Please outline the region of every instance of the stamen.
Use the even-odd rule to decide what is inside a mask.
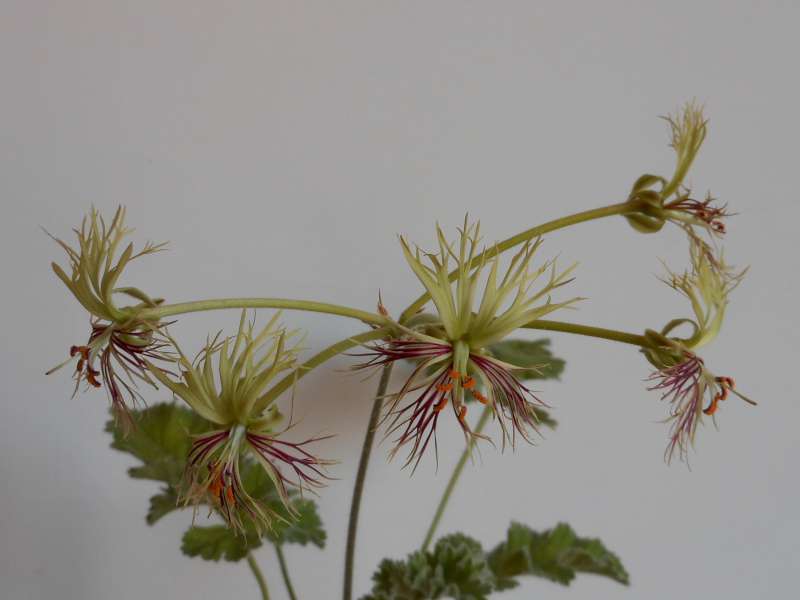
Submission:
[[[467,412],[467,407],[466,405],[462,405],[460,409],[459,408],[458,419],[459,421],[463,422],[466,416]]]
[[[437,385],[437,390],[444,393],[451,391],[453,387],[453,383],[445,383]]]
[[[476,390],[472,390],[472,393],[473,397],[481,403],[485,405],[487,405],[489,401],[487,397],[480,392]]]
[[[450,378],[454,380],[458,380],[462,377],[458,370],[452,369],[448,372],[449,379]]]
[[[471,377],[467,377],[462,384],[462,388],[469,390],[473,389],[475,387],[476,383],[475,379]]]
[[[445,394],[439,402],[435,407],[435,411],[437,412],[441,412],[447,406],[448,400],[448,398]]]

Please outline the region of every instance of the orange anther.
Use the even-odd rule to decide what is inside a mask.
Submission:
[[[703,409],[703,413],[707,415],[714,415],[718,408],[718,403],[721,398],[718,393],[713,399],[710,404],[707,408]]]
[[[443,383],[445,384],[440,384],[437,386],[437,390],[444,393],[451,391],[453,387],[453,383]]]
[[[471,389],[475,387],[476,383],[475,379],[471,377],[467,377],[462,384],[463,389]]]
[[[208,488],[209,493],[216,499],[221,502],[222,492],[222,486],[223,488],[221,477],[216,477],[210,484]]]
[[[444,396],[437,405],[436,405],[434,410],[437,412],[441,412],[447,405],[448,401],[448,397]]]
[[[86,378],[89,383],[93,386],[97,388],[101,387],[101,383],[95,378],[99,375],[99,372],[95,370],[90,367],[87,368]]]
[[[228,504],[233,505],[235,505],[235,499],[233,489],[232,487],[228,487],[226,490],[226,497]]]
[[[485,405],[488,404],[488,398],[479,392],[473,389],[472,393],[473,397],[480,402]]]
[[[463,404],[459,410],[458,417],[459,421],[463,421],[466,416],[467,412],[467,406]]]
[[[461,375],[458,370],[452,369],[451,369],[448,374],[448,375],[451,379],[456,380],[460,379]]]

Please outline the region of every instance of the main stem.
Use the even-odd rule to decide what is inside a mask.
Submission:
[[[279,565],[287,592],[291,600],[298,600],[292,584],[286,560],[282,548],[281,544],[276,543],[274,547],[277,555]]]
[[[636,212],[640,209],[634,200],[581,212],[547,222],[524,231],[501,242],[474,257],[469,266],[472,267],[484,260],[488,260],[509,249],[524,242],[549,232],[576,224],[609,216]],[[399,322],[404,323],[421,309],[429,299],[429,295],[426,293],[422,295],[403,312]],[[453,270],[449,276],[451,281],[456,277],[458,270]]]
[[[390,378],[393,364],[389,363],[383,367],[362,447],[353,493],[348,525],[344,577],[343,600],[352,600],[352,588],[354,569],[354,561],[358,522],[361,501],[363,494],[366,475],[377,426],[380,416],[384,398]]]
[[[427,550],[431,543],[461,474],[474,448],[476,438],[474,435],[468,443],[461,456],[451,476],[440,500],[432,521],[428,529],[421,547],[422,552]],[[480,418],[474,430],[475,435],[480,434],[488,421],[492,413],[492,407],[486,406],[481,414]]]
[[[268,600],[270,598],[265,578],[254,558],[252,554],[248,552],[247,557],[247,562],[257,581],[261,594],[263,600]]]
[[[264,308],[294,310],[325,313],[352,318],[373,325],[387,325],[387,318],[379,314],[334,304],[303,300],[272,298],[246,298],[233,298],[202,300],[182,303],[163,305],[143,310],[136,316],[145,320],[156,320],[185,313],[229,309],[255,309]]]

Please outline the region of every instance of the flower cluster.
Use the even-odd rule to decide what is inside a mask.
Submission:
[[[735,390],[734,378],[714,375],[695,352],[716,338],[721,328],[730,293],[742,280],[746,270],[737,272],[726,264],[723,257],[709,254],[707,245],[697,241],[691,245],[691,270],[678,274],[669,271],[664,281],[688,299],[694,314],[693,318],[677,319],[670,322],[660,332],[648,331],[646,335],[651,344],[643,350],[648,359],[657,369],[648,379],[654,384],[648,389],[659,391],[670,406],[668,421],[672,423],[665,459],[669,461],[676,452],[685,459],[703,415],[715,416],[720,402],[726,400],[731,392],[749,403],[755,403]],[[674,330],[683,325],[691,326],[691,334],[687,339],[671,336]]]
[[[529,431],[536,428],[535,406],[543,404],[513,373],[518,367],[493,358],[486,348],[522,326],[579,300],[575,298],[561,302],[553,302],[549,294],[569,282],[574,266],[559,272],[554,261],[549,261],[536,268],[530,266],[542,240],[525,243],[513,257],[501,277],[498,252],[478,254],[479,224],[471,224],[465,219],[457,244],[449,243],[441,229],[437,227],[438,253],[427,253],[412,249],[403,237],[401,243],[406,260],[428,293],[436,311],[436,317],[422,320],[420,326],[414,326],[413,318],[407,325],[396,324],[397,335],[368,347],[361,355],[368,359],[357,368],[370,368],[404,360],[416,361],[416,367],[399,391],[391,395],[385,419],[389,436],[397,434],[392,454],[410,444],[406,465],[416,466],[435,435],[439,416],[449,406],[468,441],[474,434],[465,419],[467,408],[464,400],[467,395],[492,408],[500,425],[504,445],[509,439],[513,447],[517,434],[529,441]],[[484,276],[483,293],[478,299],[479,286]],[[451,263],[455,273],[454,282],[450,279]]]
[[[720,204],[709,194],[702,201],[694,198],[691,191],[685,184],[686,177],[706,137],[708,121],[704,116],[702,107],[690,101],[676,115],[663,117],[670,125],[671,135],[670,145],[676,153],[676,165],[673,175],[669,178],[651,174],[643,175],[633,184],[628,201],[639,208],[626,216],[630,224],[639,231],[649,233],[659,231],[667,221],[677,224],[686,230],[690,237],[696,237],[695,228],[699,228],[719,237],[726,233],[725,219],[731,215],[724,204]]]
[[[53,270],[83,307],[89,312],[91,331],[85,344],[71,346],[67,360],[50,370],[49,374],[71,362],[75,363],[76,393],[82,381],[92,388],[105,387],[116,415],[121,418],[124,425],[130,425],[129,405],[135,403],[140,396],[136,386],[137,380],[153,385],[146,366],[147,361],[170,362],[173,358],[161,333],[164,323],[139,317],[142,309],[156,307],[162,299],[153,299],[137,288],[116,286],[126,266],[135,259],[161,250],[165,244],[147,244],[138,252],[134,252],[133,244],[128,244],[117,258],[122,241],[131,231],[124,226],[125,210],[120,206],[109,225],[94,208],[79,228],[75,230],[78,242],[77,250],[59,239],[53,238],[66,252],[69,262],[70,275],[58,264],[52,263]],[[118,294],[126,295],[137,301],[136,305],[120,308],[115,303],[113,297]]]
[[[274,484],[288,511],[293,514],[287,486],[294,486],[302,490],[321,486],[326,476],[323,469],[332,462],[317,458],[306,449],[308,445],[324,438],[312,438],[298,443],[281,440],[278,433],[272,431],[281,418],[268,394],[268,388],[277,375],[295,368],[298,345],[291,342],[297,335],[278,326],[278,313],[258,333],[243,311],[237,334],[231,338],[211,338],[195,360],[191,362],[178,348],[180,373],[178,381],[154,365],[148,364],[153,375],[201,416],[217,428],[195,438],[189,454],[186,474],[188,485],[183,500],[196,506],[210,500],[229,525],[244,531],[247,519],[259,530],[268,529],[279,515],[250,495],[242,484],[240,465],[246,455],[252,457],[264,470]]]

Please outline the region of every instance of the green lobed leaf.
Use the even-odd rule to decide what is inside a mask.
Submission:
[[[127,435],[117,428],[112,420],[107,423],[105,430],[113,435],[111,447],[131,454],[140,460],[143,464],[129,469],[129,475],[134,478],[150,479],[166,483],[171,486],[178,486],[184,473],[186,457],[191,445],[191,436],[209,430],[208,423],[188,408],[172,403],[159,403],[144,409],[131,411],[136,426]]]
[[[253,461],[244,461],[241,467],[242,482],[244,486],[253,497],[269,507],[274,512],[282,518],[274,521],[272,530],[265,533],[273,543],[280,544],[292,543],[303,545],[312,544],[320,548],[324,547],[326,539],[326,534],[323,528],[321,519],[317,511],[316,503],[309,499],[303,498],[294,490],[290,490],[289,494],[296,514],[291,515],[284,505],[273,483],[264,470]]]
[[[210,430],[210,424],[188,408],[175,403],[162,403],[131,412],[137,427],[126,435],[116,427],[113,419],[107,423],[106,430],[113,435],[111,447],[131,454],[143,463],[128,470],[131,477],[156,480],[167,484],[151,498],[146,520],[151,526],[171,512],[182,508],[178,503],[187,456],[192,442],[192,436]],[[273,483],[262,468],[252,460],[244,459],[240,465],[244,487],[253,496],[283,518],[275,521],[272,530],[265,534],[273,543],[282,544],[290,543],[303,545],[312,544],[320,548],[325,546],[326,536],[315,502],[290,491],[295,512],[292,516],[283,504]],[[206,556],[199,548],[204,539],[211,545],[206,552],[211,560],[220,560],[216,548],[220,546],[227,560],[237,560],[243,557],[240,547],[255,547],[262,544],[254,530],[239,538],[236,545],[222,536],[216,528],[226,529],[223,525],[200,528],[213,530],[188,535],[191,556]],[[252,540],[258,540],[255,546],[251,545]]]
[[[177,491],[172,486],[162,488],[162,492],[151,497],[150,502],[150,506],[146,516],[146,521],[148,525],[153,525],[159,520],[171,512],[179,509]]]
[[[522,380],[539,379],[559,379],[565,367],[565,361],[553,355],[549,347],[550,339],[529,340],[512,339],[500,341],[489,346],[488,349],[495,358],[521,368],[514,374]]]
[[[191,557],[199,557],[211,561],[218,561],[222,559],[233,562],[246,557],[248,552],[260,546],[262,542],[258,535],[249,533],[245,535],[237,534],[232,530],[223,525],[214,525],[210,526],[194,526],[187,530],[183,536],[181,548],[184,554]]]
[[[604,546],[600,540],[596,539],[578,537],[569,525],[562,523],[551,529],[540,533],[518,523],[512,523],[508,531],[506,541],[498,545],[488,556],[489,565],[497,579],[497,589],[507,589],[518,585],[513,578],[524,575],[540,576],[567,586],[578,573],[592,573],[605,576],[625,585],[629,584],[629,576],[618,557]]]
[[[462,600],[482,600],[494,591],[500,591],[516,587],[519,583],[515,578],[526,575],[539,576],[568,586],[577,573],[592,573],[605,576],[623,584],[629,584],[629,577],[617,556],[611,552],[598,540],[578,537],[568,524],[562,524],[540,533],[518,523],[512,523],[508,530],[507,539],[488,554],[484,553],[480,543],[462,534],[453,534],[440,539],[431,552],[413,552],[404,560],[383,559],[373,577],[373,590],[363,600],[423,600],[441,598],[454,598]]]
[[[462,534],[454,534],[439,539],[432,552],[416,552],[408,556],[406,561],[383,560],[373,578],[374,585],[371,593],[361,600],[421,600],[441,598],[454,598],[458,600],[484,600],[492,590],[494,577],[488,565],[485,554],[479,542]]]

